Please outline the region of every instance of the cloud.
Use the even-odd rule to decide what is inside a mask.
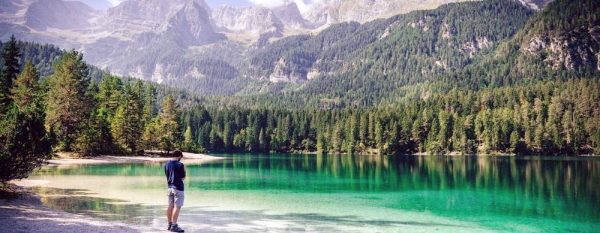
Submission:
[[[126,0],[108,0],[108,1],[111,6],[116,6],[125,1]]]

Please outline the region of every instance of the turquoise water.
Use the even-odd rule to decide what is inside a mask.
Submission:
[[[224,156],[229,159],[201,165],[187,165],[186,198],[179,222],[189,232],[296,232],[492,232],[596,232],[600,227],[600,159],[588,157],[572,158],[515,157],[389,156],[327,155],[237,154]],[[166,188],[162,164],[144,164],[103,165],[60,167],[46,167],[29,176],[33,180],[43,180],[44,184],[36,188],[46,206],[105,219],[147,225],[161,229],[165,226]]]

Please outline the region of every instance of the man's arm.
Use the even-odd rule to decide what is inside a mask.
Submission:
[[[182,172],[181,177],[183,181],[186,177],[186,172],[185,167],[186,166],[182,165]]]

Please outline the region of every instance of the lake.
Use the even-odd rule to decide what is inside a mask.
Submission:
[[[529,157],[423,156],[304,155],[274,154],[231,154],[226,160],[200,165],[187,165],[186,198],[179,223],[188,232],[296,232],[524,232],[593,232],[600,230],[600,158],[588,157],[565,158]],[[43,204],[54,208],[104,219],[152,226],[161,229],[165,228],[166,184],[162,163],[97,165],[46,167],[35,171],[28,179],[49,181],[44,185],[32,188],[41,195]]]

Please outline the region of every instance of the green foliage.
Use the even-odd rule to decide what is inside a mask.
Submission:
[[[184,120],[181,129],[186,129],[186,141],[199,141],[202,147],[214,151],[225,151],[266,152],[270,151],[289,152],[367,153],[375,151],[382,154],[427,152],[435,154],[456,152],[461,154],[492,153],[540,154],[545,155],[596,153],[596,132],[600,126],[600,112],[597,104],[590,108],[589,103],[596,103],[600,103],[600,83],[598,79],[582,79],[563,82],[549,82],[526,86],[511,87],[474,92],[457,90],[444,94],[437,94],[424,101],[400,104],[396,107],[376,109],[305,109],[289,110],[273,108],[269,109],[212,108],[206,112],[201,108],[184,110],[182,115],[190,120]],[[210,138],[210,140],[195,140],[200,138]]]
[[[20,70],[19,58],[21,55],[20,51],[17,45],[17,41],[13,35],[10,40],[5,46],[2,54],[3,60],[2,72],[0,75],[0,111],[7,112],[10,105],[12,101],[10,93],[14,81],[15,81]]]
[[[229,97],[219,96],[203,96],[165,85],[147,83],[105,74],[96,79],[90,77],[89,69],[78,52],[65,52],[57,61],[45,89],[23,88],[34,83],[31,78],[18,81],[11,95],[18,104],[5,113],[7,120],[2,122],[2,135],[9,135],[18,124],[20,107],[46,90],[48,126],[57,137],[59,150],[74,150],[87,155],[106,153],[134,153],[141,149],[235,152],[379,153],[384,154],[442,153],[477,154],[481,153],[563,155],[599,153],[600,143],[600,84],[598,72],[589,68],[594,59],[580,63],[582,68],[551,67],[544,59],[554,56],[549,50],[531,55],[524,52],[522,45],[541,33],[547,36],[558,34],[577,42],[574,51],[590,41],[590,34],[576,28],[596,24],[598,11],[586,9],[578,13],[581,7],[597,8],[597,3],[583,0],[567,7],[564,0],[557,0],[541,13],[531,18],[533,12],[512,1],[494,0],[488,1],[445,5],[435,10],[415,12],[365,24],[347,23],[335,25],[314,36],[307,35],[284,38],[261,49],[249,51],[253,55],[248,70],[239,71],[220,58],[200,59],[186,65],[179,54],[157,54],[157,58],[145,58],[148,64],[169,60],[178,67],[196,67],[200,73],[211,74],[186,85],[203,84],[198,87],[204,92],[234,94],[243,89],[245,95]],[[286,76],[302,79],[310,73],[318,75],[299,86],[240,78],[240,71],[255,77]],[[570,19],[552,19],[556,14],[548,14],[563,5]],[[183,68],[176,73],[183,78],[191,71]],[[250,95],[248,90],[259,90],[269,94]],[[25,73],[33,75],[30,64]],[[169,83],[190,81],[184,78]],[[598,51],[595,43],[590,50]],[[548,25],[561,23],[558,27]]]
[[[2,116],[0,123],[0,182],[5,183],[14,179],[22,179],[27,177],[30,171],[44,164],[46,160],[51,159],[51,140],[45,129],[45,114],[41,95],[38,84],[39,75],[34,66],[28,62],[25,66],[24,70],[14,81],[14,87],[11,83],[11,89],[4,93],[8,104],[7,108],[5,107],[0,110],[0,116]],[[19,48],[5,49],[4,59],[15,61],[19,54]]]
[[[84,126],[83,124],[88,116],[89,117],[94,105],[88,93],[90,82],[87,65],[83,60],[83,54],[73,51],[63,54],[54,65],[55,74],[48,79],[47,107],[47,123],[54,129],[59,141],[59,150],[68,151],[72,151],[75,142]]]
[[[126,84],[124,91],[124,97],[121,101],[113,119],[111,125],[112,134],[117,143],[128,149],[132,153],[136,152],[139,144],[142,131],[142,108],[140,108],[141,100],[140,92],[136,93],[129,84]]]
[[[271,44],[260,50],[251,58],[249,74],[255,78],[286,77],[303,84],[292,93],[285,93],[275,96],[275,100],[271,100],[266,97],[257,102],[271,101],[278,103],[285,101],[296,106],[325,107],[344,107],[359,106],[364,107],[393,105],[400,99],[414,100],[422,90],[422,84],[436,83],[436,87],[455,86],[455,80],[450,80],[437,84],[440,76],[459,71],[468,66],[480,63],[487,56],[504,40],[510,38],[521,29],[534,12],[513,1],[495,0],[444,5],[434,10],[413,12],[363,24],[353,23],[345,23],[334,25],[313,36],[304,35],[284,38]],[[307,80],[309,71],[314,79]]]

